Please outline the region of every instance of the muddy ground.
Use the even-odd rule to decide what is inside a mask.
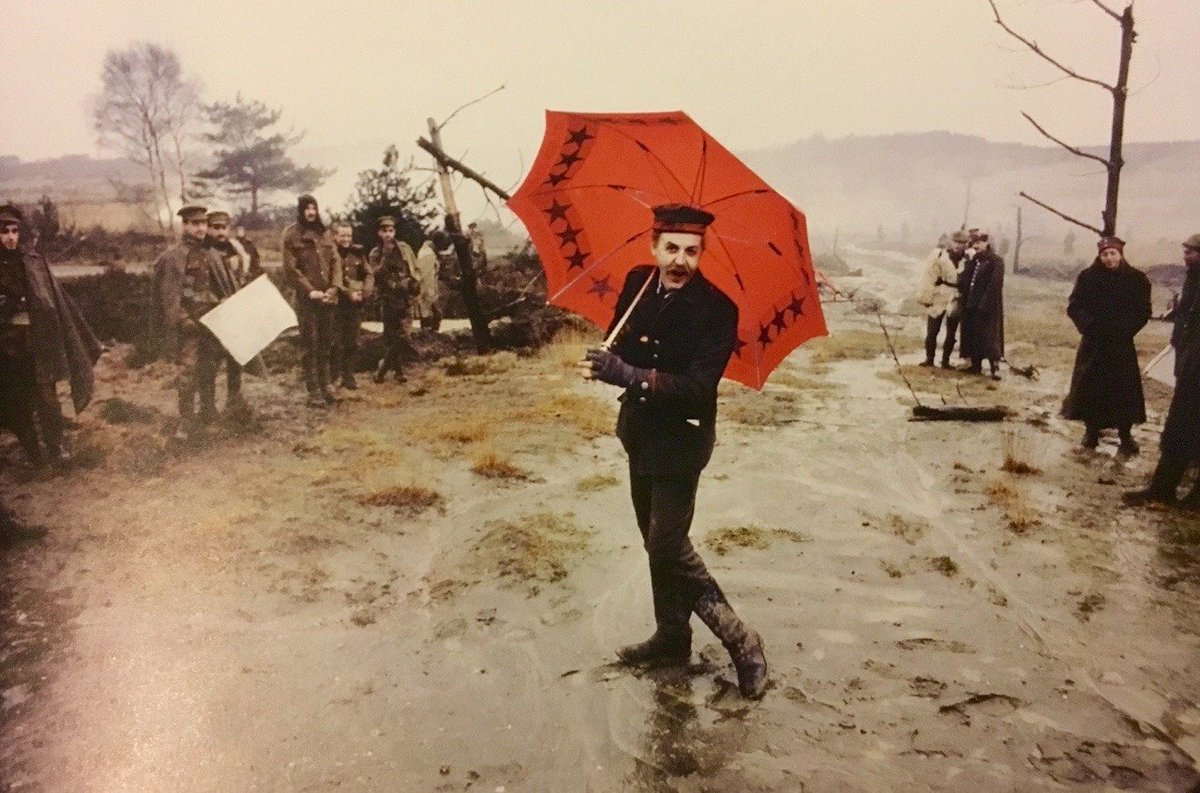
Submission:
[[[530,358],[507,353],[431,364],[403,385],[366,383],[331,410],[308,410],[293,375],[248,380],[260,427],[222,428],[204,445],[168,444],[172,396],[167,366],[125,369],[117,349],[102,362],[97,400],[78,421],[76,466],[64,473],[30,473],[9,438],[3,441],[3,650],[0,659],[2,789],[50,791],[374,790],[489,791],[1194,790],[1200,753],[1200,527],[1178,512],[1122,509],[1118,492],[1143,483],[1153,462],[1167,391],[1148,384],[1151,423],[1137,429],[1144,455],[1121,461],[1111,437],[1094,453],[1077,450],[1081,427],[1057,419],[1076,338],[1061,314],[1069,284],[1008,279],[1010,360],[1039,368],[1036,381],[1008,373],[1001,383],[916,367],[923,319],[886,316],[906,373],[924,403],[1007,404],[1015,416],[1000,424],[910,423],[912,399],[886,353],[875,315],[845,301],[825,305],[833,337],[807,345],[782,365],[761,394],[724,383],[718,450],[702,481],[693,535],[735,606],[765,637],[773,684],[761,703],[740,699],[726,654],[699,623],[692,667],[644,674],[613,665],[613,648],[652,631],[648,576],[628,500],[623,454],[612,436],[613,390],[580,382],[571,366],[588,339],[567,337]],[[913,260],[856,252],[863,293],[913,281]],[[1144,356],[1166,343],[1167,327],[1156,322],[1139,337]]]

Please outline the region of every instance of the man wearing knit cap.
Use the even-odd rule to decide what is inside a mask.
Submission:
[[[420,287],[416,272],[416,257],[410,246],[402,240],[396,239],[396,220],[388,215],[377,220],[377,235],[380,242],[369,252],[368,261],[374,276],[384,330],[385,355],[379,363],[374,376],[375,382],[382,382],[390,370],[398,382],[404,382],[403,361],[405,356],[417,357],[410,340],[412,300],[418,295]]]
[[[1186,268],[1185,282],[1174,317],[1174,325],[1170,341],[1175,353],[1175,386],[1160,440],[1160,458],[1149,485],[1144,489],[1127,492],[1122,496],[1125,502],[1132,505],[1151,503],[1170,504],[1176,501],[1177,489],[1189,465],[1200,462],[1200,233],[1189,236],[1183,243],[1183,257]],[[1200,511],[1200,480],[1179,504],[1191,511]]]
[[[249,257],[240,243],[229,236],[231,214],[222,210],[214,210],[207,213],[207,246],[220,257],[233,277],[235,284],[239,288],[245,284],[249,261]],[[225,412],[228,418],[248,419],[251,415],[251,410],[241,392],[242,368],[232,356],[226,353],[224,358],[227,390]]]
[[[649,640],[617,650],[624,663],[642,665],[684,665],[690,657],[691,639],[690,617],[694,612],[724,644],[734,662],[742,695],[752,698],[763,696],[768,672],[761,637],[738,618],[689,539],[699,477],[714,449],[718,385],[737,340],[738,307],[698,271],[706,229],[715,217],[704,209],[680,204],[655,206],[650,251],[657,265],[637,266],[626,277],[609,334],[643,287],[647,287],[611,348],[590,349],[582,365],[585,377],[624,388],[616,431],[628,455],[632,502],[648,556],[656,630]]]
[[[301,359],[310,408],[332,405],[336,400],[330,389],[330,357],[333,340],[334,313],[339,290],[342,285],[341,268],[335,245],[320,217],[317,201],[311,194],[298,198],[297,221],[284,230],[281,242],[284,276],[295,291],[295,304],[302,346]]]
[[[48,455],[51,461],[63,463],[70,459],[64,440],[64,421],[57,393],[57,381],[67,380],[77,415],[90,401],[93,388],[93,367],[102,349],[82,315],[38,253],[22,245],[23,216],[12,204],[0,207],[0,427],[14,431],[32,464],[41,465]]]
[[[177,212],[183,223],[183,232],[180,242],[165,251],[154,263],[154,278],[160,321],[166,337],[174,349],[178,369],[176,382],[180,423],[176,433],[177,440],[189,437],[200,427],[216,421],[215,380],[217,371],[226,354],[220,343],[199,321],[202,316],[236,291],[237,286],[223,259],[206,245],[207,227],[206,208],[190,204]],[[197,396],[199,401],[198,426],[196,410]]]

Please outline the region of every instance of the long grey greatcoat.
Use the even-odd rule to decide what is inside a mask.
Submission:
[[[987,249],[974,257],[972,268],[965,268],[959,279],[967,281],[961,308],[961,356],[976,361],[986,359],[995,363],[1004,358],[1004,318],[1003,299],[1004,259]]]
[[[1144,397],[1134,337],[1146,324],[1152,315],[1150,282],[1142,272],[1124,263],[1111,271],[1097,260],[1079,274],[1069,299],[1067,313],[1082,336],[1075,361],[1070,390],[1062,409],[1066,419],[1081,420],[1097,428],[1128,426],[1146,421]]]
[[[1175,372],[1176,380],[1175,389],[1161,436],[1161,451],[1163,455],[1186,461],[1200,461],[1200,268],[1189,267],[1175,318],[1171,342],[1176,354]]]
[[[622,394],[616,432],[629,456],[631,471],[639,475],[676,475],[698,473],[709,461],[714,447],[718,384],[737,342],[738,307],[698,272],[673,295],[665,299],[657,292],[658,270],[653,266],[638,266],[628,274],[616,305],[615,319],[622,316],[647,277],[653,279],[612,350],[630,366],[655,370],[654,383],[635,383]]]
[[[68,380],[75,412],[81,412],[91,400],[94,386],[93,366],[100,356],[102,348],[77,306],[53,275],[41,255],[31,251],[22,251],[20,255],[24,266],[28,287],[28,309],[30,316],[30,345],[34,354],[36,377],[44,385]]]

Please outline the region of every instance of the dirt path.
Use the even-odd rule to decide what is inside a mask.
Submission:
[[[609,664],[614,647],[651,631],[648,579],[629,508],[622,452],[610,433],[612,393],[578,383],[568,365],[580,350],[572,339],[531,360],[507,354],[440,365],[403,387],[370,384],[328,414],[305,412],[296,387],[282,378],[249,384],[265,426],[249,436],[223,435],[207,448],[174,450],[156,440],[169,403],[164,370],[128,372],[108,363],[101,395],[149,408],[144,422],[88,411],[78,432],[90,467],[48,479],[3,473],[7,527],[0,757],[6,789],[60,791],[322,790],[659,791],[1191,789],[1200,748],[1196,536],[1175,514],[1118,509],[1118,490],[1141,482],[1153,457],[1153,427],[1141,428],[1148,454],[1129,463],[1072,450],[1077,430],[1054,419],[1064,377],[1061,360],[1035,344],[1042,379],[991,383],[909,368],[919,392],[1019,405],[1018,418],[1000,425],[909,423],[906,391],[891,378],[871,316],[839,303],[828,307],[835,338],[790,358],[761,395],[726,385],[719,448],[702,482],[694,535],[735,606],[765,635],[774,685],[760,704],[739,699],[725,653],[701,627],[690,669],[639,675]],[[1035,317],[1064,289],[1015,281]],[[1000,471],[1006,452],[1040,470],[1023,476]],[[893,319],[910,342],[918,321]]]

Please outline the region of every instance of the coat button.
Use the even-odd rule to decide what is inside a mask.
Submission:
[[[649,389],[649,385],[648,381],[643,381],[641,384],[641,388],[644,390],[648,390]]]
[[[639,403],[646,403],[647,399],[643,396],[644,397],[639,397]]]
[[[650,340],[648,336],[641,336],[639,340],[642,343],[648,343]]]

